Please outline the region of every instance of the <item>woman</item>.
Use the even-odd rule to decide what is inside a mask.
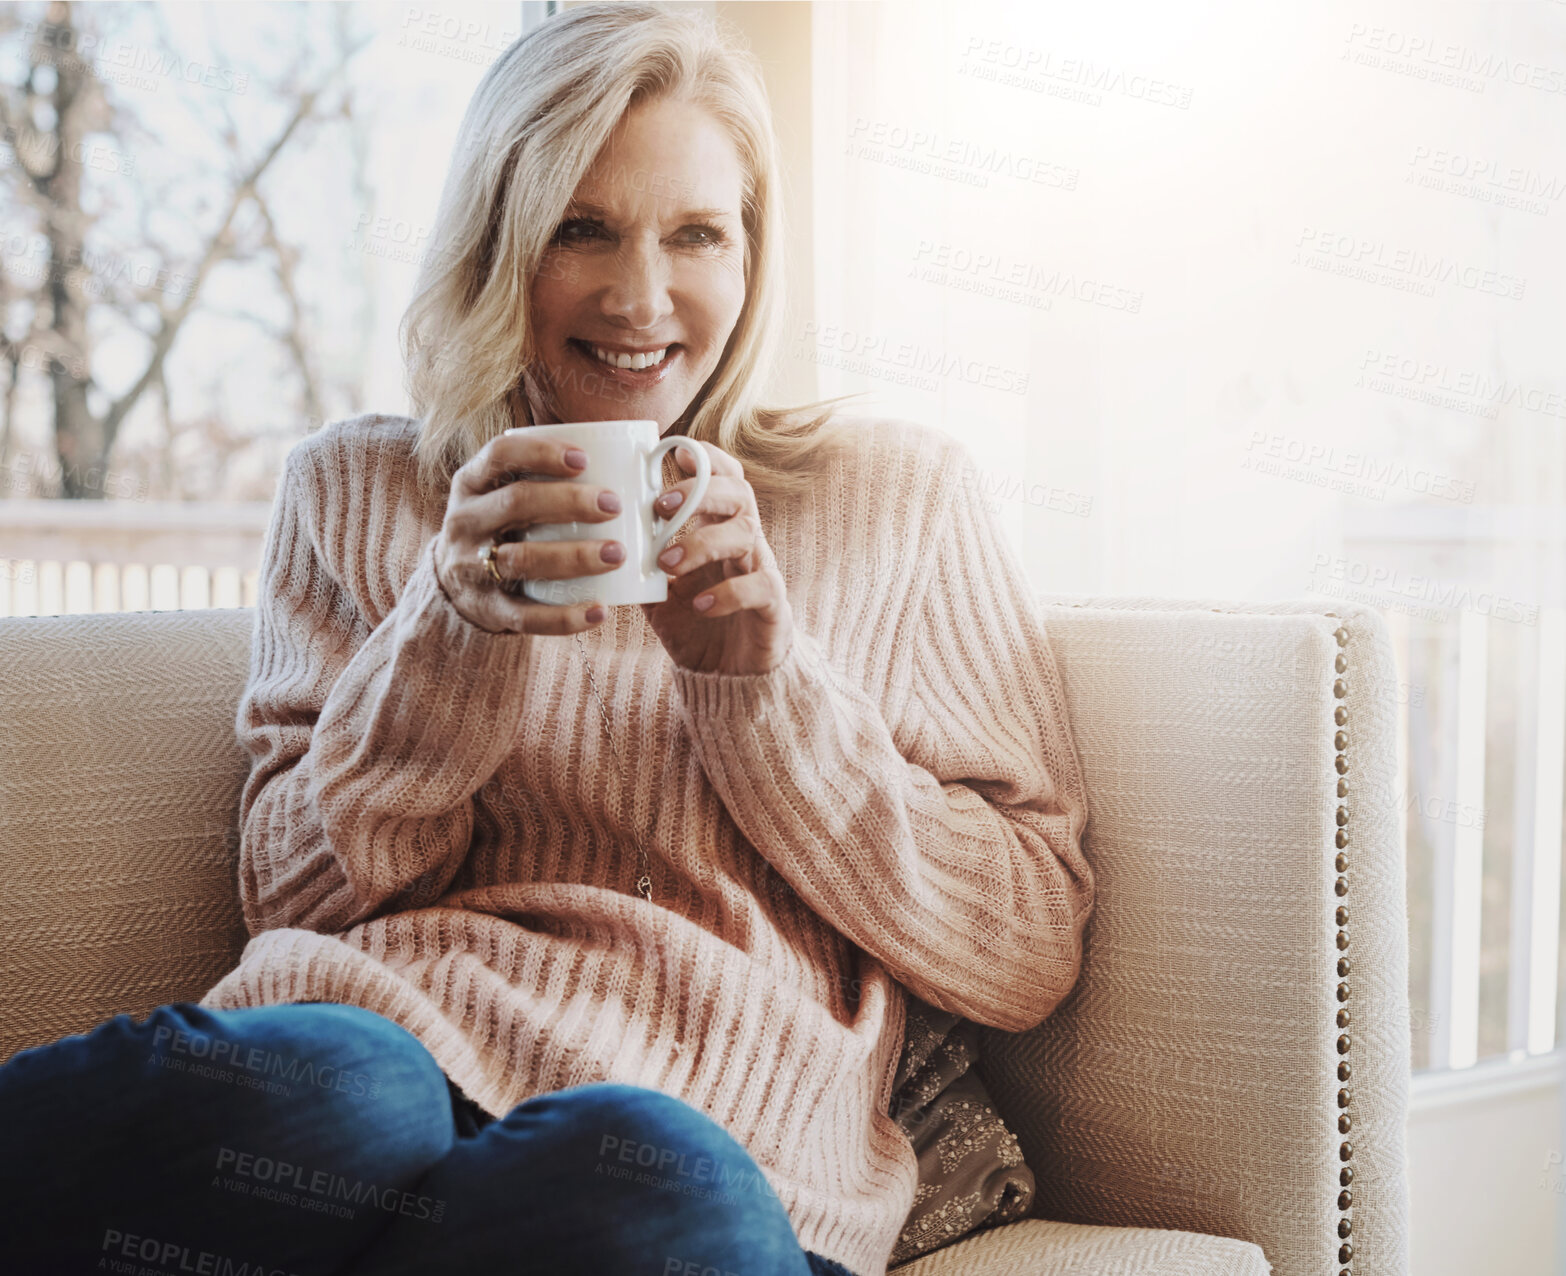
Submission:
[[[290,452],[266,543],[251,669],[235,725],[254,763],[241,795],[241,895],[251,938],[237,967],[203,998],[23,1053],[0,1070],[0,1114],[13,1134],[6,1199],[24,1256],[142,1263],[143,1269],[308,1272],[504,1271],[881,1274],[918,1186],[914,1153],[886,1111],[904,1026],[903,987],[936,1006],[1008,1030],[1037,1025],[1073,986],[1094,885],[1079,845],[1087,811],[1056,669],[1013,552],[974,491],[966,448],[923,426],[756,407],[780,315],[778,179],[771,128],[756,66],[694,17],[644,4],[570,8],[515,43],[484,76],[465,118],[405,339],[417,419],[371,415],[326,427]],[[528,523],[606,520],[612,512],[564,446],[507,426],[628,417],[652,419],[709,452],[714,477],[682,536],[665,603],[616,610],[526,602],[516,582],[608,571],[624,552],[611,541],[518,542]],[[693,489],[689,459],[668,474],[667,510]]]

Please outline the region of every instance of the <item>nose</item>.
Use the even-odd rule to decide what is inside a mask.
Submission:
[[[626,327],[637,330],[652,330],[673,311],[669,293],[669,266],[659,245],[640,240],[626,242],[614,257],[602,304],[604,314],[620,319]]]

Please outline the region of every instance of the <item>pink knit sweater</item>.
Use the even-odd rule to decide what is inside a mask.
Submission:
[[[584,637],[629,785],[610,754],[574,638],[481,631],[454,609],[434,575],[432,544],[445,512],[415,494],[412,419],[374,414],[331,424],[289,452],[264,549],[250,674],[235,726],[254,763],[241,795],[241,894],[251,938],[237,967],[203,998],[212,1009],[323,999],[360,1005],[404,1025],[473,1100],[497,1116],[531,1096],[602,1079],[647,1086],[682,1098],[725,1126],[756,1160],[790,1216],[801,1244],[866,1276],[881,1276],[918,1185],[913,1149],[887,1112],[904,1026],[903,990],[981,1023],[1018,1031],[1044,1020],[1074,985],[1095,886],[1080,845],[1087,809],[1056,667],[1022,569],[980,491],[967,447],[936,429],[887,419],[858,421],[857,460],[839,461],[807,497],[759,508],[795,612],[794,644],[781,665],[763,676],[697,673],[674,666],[637,606],[621,606]],[[648,850],[654,901],[638,897],[635,829]]]

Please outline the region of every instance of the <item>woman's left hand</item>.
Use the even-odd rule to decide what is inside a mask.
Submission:
[[[793,616],[784,581],[761,527],[753,491],[738,460],[711,443],[691,439],[675,451],[678,465],[689,477],[671,486],[689,500],[695,486],[695,464],[686,449],[697,446],[707,449],[713,473],[699,507],[682,527],[683,538],[663,552],[683,551],[673,566],[661,555],[658,564],[670,578],[666,602],[641,604],[645,617],[676,665],[698,672],[766,674],[784,659],[793,641]],[[677,513],[681,505],[671,510],[662,494],[654,506],[661,518]],[[694,605],[706,597],[713,600],[705,610]]]

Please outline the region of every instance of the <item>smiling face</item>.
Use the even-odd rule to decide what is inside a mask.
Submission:
[[[744,170],[731,138],[710,114],[691,103],[663,99],[644,103],[627,113],[580,183],[533,280],[530,315],[539,361],[534,370],[541,384],[530,388],[535,423],[643,418],[657,420],[661,435],[682,415],[717,366],[745,300],[745,238],[741,215]]]

